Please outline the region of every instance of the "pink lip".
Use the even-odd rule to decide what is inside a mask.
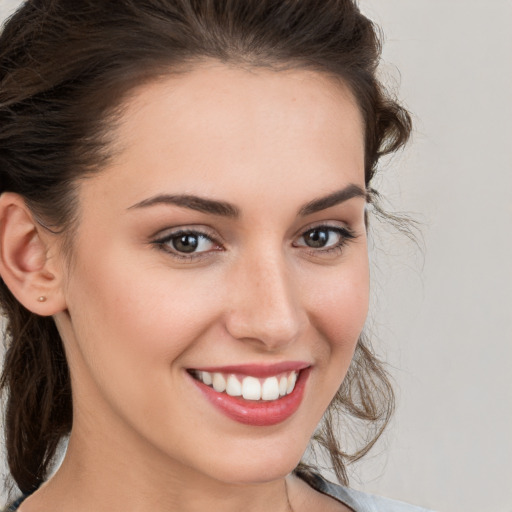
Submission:
[[[202,367],[194,368],[194,370],[201,371],[206,371],[212,373],[218,372],[219,373],[248,375],[261,378],[272,376],[291,371],[299,371],[309,367],[312,364],[306,362],[298,361],[287,361],[270,365],[252,364],[234,365],[218,367]]]
[[[256,426],[270,426],[283,422],[297,411],[303,399],[305,386],[312,367],[307,365],[300,372],[293,392],[274,401],[254,401],[246,400],[241,397],[233,397],[224,393],[217,392],[212,388],[197,380],[187,373],[188,377],[203,394],[210,403],[226,416],[240,423]],[[268,373],[267,368],[259,367],[260,373],[254,373],[253,365],[217,368],[213,370],[201,368],[205,371],[216,371],[224,373],[247,373],[257,377],[261,377],[294,370],[296,368],[282,370],[280,366],[276,365],[272,367],[272,372]],[[247,367],[251,367],[250,372],[245,371]],[[237,371],[230,372],[230,367]],[[267,372],[262,376],[261,371]]]

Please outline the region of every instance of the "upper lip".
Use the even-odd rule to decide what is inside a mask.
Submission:
[[[236,374],[248,375],[261,378],[268,377],[291,371],[299,371],[308,367],[312,364],[302,361],[285,361],[271,364],[255,364],[253,363],[237,365],[218,366],[214,367],[210,366],[198,367],[190,368],[190,370],[203,371],[213,373]]]

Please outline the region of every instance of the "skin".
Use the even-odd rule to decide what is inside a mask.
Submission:
[[[369,279],[363,196],[305,216],[297,214],[304,205],[353,184],[364,190],[364,149],[362,119],[352,96],[345,87],[319,74],[307,71],[244,70],[205,62],[189,73],[140,86],[129,98],[115,136],[116,153],[106,169],[79,184],[79,223],[73,241],[71,262],[47,233],[43,237],[63,306],[53,314],[63,338],[73,385],[74,423],[66,457],[58,473],[22,505],[21,512],[58,511],[237,511],[334,510],[347,510],[344,506],[322,495],[289,474],[298,463],[317,424],[345,376],[367,314]],[[191,383],[186,368],[249,363],[266,364],[290,360],[308,362],[313,366],[299,411],[278,425],[259,427],[237,423],[210,405]],[[241,213],[237,219],[168,204],[132,207],[159,194],[189,194],[233,204]],[[204,251],[193,259],[178,259],[172,246],[154,243],[179,227],[205,231],[215,242],[202,241]],[[325,226],[350,229],[355,235],[340,248],[330,250],[308,247],[303,236],[311,228]],[[331,229],[329,241],[340,242],[340,235]]]

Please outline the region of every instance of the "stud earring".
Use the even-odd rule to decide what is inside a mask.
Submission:
[[[40,302],[45,302],[47,299],[47,297],[45,296],[39,296],[37,300]]]

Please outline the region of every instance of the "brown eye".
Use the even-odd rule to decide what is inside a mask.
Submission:
[[[210,252],[219,248],[219,246],[211,237],[204,233],[197,231],[189,231],[179,230],[155,241],[154,243],[161,247],[167,252],[176,256],[199,256],[200,254]]]
[[[307,230],[303,234],[295,245],[319,250],[319,252],[328,252],[332,249],[337,249],[342,247],[347,244],[349,240],[353,239],[357,236],[348,228],[335,226],[320,226]]]
[[[195,234],[182,234],[172,239],[171,243],[174,249],[180,252],[189,253],[195,252],[199,245],[199,237]]]
[[[314,229],[309,231],[302,236],[306,245],[313,248],[322,248],[326,246],[329,242],[333,230],[329,230],[324,228],[320,228],[318,229]],[[336,239],[336,236],[332,237]]]

